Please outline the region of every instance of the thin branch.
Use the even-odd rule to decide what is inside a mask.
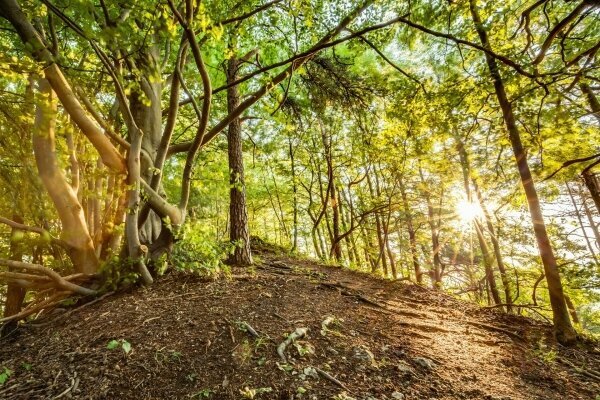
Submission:
[[[398,71],[403,75],[413,81],[417,83],[423,90],[427,94],[425,87],[421,81],[413,76],[402,69],[396,64],[393,62],[382,52],[370,41],[361,35],[359,38],[375,51],[379,56],[391,66]]]
[[[573,20],[580,14],[592,5],[586,0],[584,0],[566,17],[554,26],[543,43],[537,56],[532,62],[533,66],[539,64],[544,58],[547,51],[550,47],[555,37],[563,30],[565,26]]]
[[[563,169],[571,165],[578,163],[589,161],[596,159],[600,157],[600,153],[587,157],[569,160],[563,163],[558,169],[548,176],[541,181],[545,181],[550,179]]]
[[[221,21],[216,24],[219,25],[225,25],[245,20],[260,12],[265,10],[276,4],[284,0],[273,0],[249,12],[236,17],[229,18]]]
[[[66,280],[57,273],[51,269],[37,264],[31,264],[12,260],[0,259],[0,265],[8,266],[8,267],[41,273],[47,276],[56,283],[59,288],[82,295],[87,296],[95,295],[97,292],[94,290],[77,285]]]

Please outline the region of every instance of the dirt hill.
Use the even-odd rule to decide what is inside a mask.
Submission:
[[[562,348],[553,341],[549,325],[458,301],[447,295],[406,283],[385,281],[333,267],[327,267],[263,250],[258,255],[261,261],[253,274],[237,269],[231,278],[210,280],[193,275],[170,274],[158,280],[155,285],[112,294],[99,301],[76,307],[24,326],[19,333],[0,343],[0,370],[11,369],[11,375],[0,389],[0,399],[250,399],[498,399],[600,399],[600,353],[592,342],[573,348]],[[282,350],[285,362],[276,349],[293,332],[302,335],[304,327],[309,331]]]

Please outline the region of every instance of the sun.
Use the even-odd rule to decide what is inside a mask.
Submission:
[[[483,217],[483,212],[479,204],[471,202],[465,199],[463,199],[457,204],[456,209],[457,214],[460,219],[462,223],[469,223],[478,218]]]

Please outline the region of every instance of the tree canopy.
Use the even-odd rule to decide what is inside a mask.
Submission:
[[[598,56],[600,46],[599,2],[595,1],[455,1],[321,0],[145,1],[0,0],[0,172],[1,272],[5,322],[25,319],[73,295],[90,296],[131,281],[148,285],[170,267],[212,274],[231,265],[253,265],[251,236],[349,268],[429,286],[509,312],[552,320],[559,341],[573,343],[577,329],[599,333],[600,237],[599,230],[600,184],[594,170],[599,161],[600,118]]]

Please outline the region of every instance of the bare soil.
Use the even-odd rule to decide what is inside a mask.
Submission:
[[[548,324],[459,301],[442,293],[403,282],[393,282],[293,258],[264,247],[258,253],[260,262],[254,271],[235,269],[231,278],[207,279],[192,274],[170,273],[148,288],[130,288],[91,304],[75,307],[22,326],[17,333],[0,343],[0,373],[7,367],[13,373],[0,390],[0,399],[286,399],[487,399],[491,400],[554,399],[599,399],[600,390],[600,352],[596,343],[586,342],[569,349],[556,345]],[[285,348],[285,363],[276,349],[296,328],[308,328],[308,334]]]

